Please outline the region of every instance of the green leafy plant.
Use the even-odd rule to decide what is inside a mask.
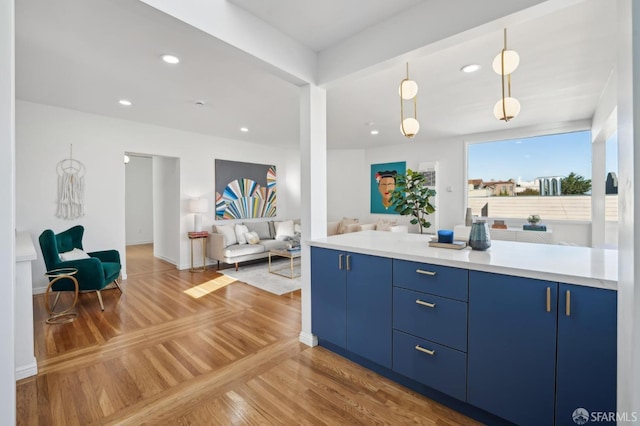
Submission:
[[[432,225],[426,220],[426,216],[435,212],[435,208],[431,202],[431,198],[436,195],[436,191],[427,187],[425,176],[419,172],[408,169],[406,174],[400,174],[396,175],[396,186],[391,196],[395,211],[402,215],[409,215],[414,216],[410,223],[419,225],[419,231],[421,234]]]

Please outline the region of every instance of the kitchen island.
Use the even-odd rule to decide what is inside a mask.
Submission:
[[[312,330],[321,345],[423,394],[490,424],[508,421],[524,425],[551,425],[574,424],[573,417],[580,408],[588,413],[615,412],[616,370],[617,252],[612,250],[499,241],[494,241],[487,252],[429,247],[430,236],[372,231],[364,231],[311,241]]]

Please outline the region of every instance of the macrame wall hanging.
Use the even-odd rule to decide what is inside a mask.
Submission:
[[[58,182],[58,206],[56,216],[66,220],[75,219],[84,215],[84,181],[85,167],[83,163],[73,158],[72,149],[72,145],[70,145],[70,157],[62,160],[57,164]]]

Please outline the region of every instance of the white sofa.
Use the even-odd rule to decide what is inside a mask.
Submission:
[[[275,221],[254,221],[241,224],[217,225],[212,225],[212,232],[208,239],[208,245],[207,256],[211,259],[217,261],[217,267],[220,268],[220,262],[234,264],[237,271],[239,262],[259,259],[268,257],[268,254],[271,249],[283,249],[287,248],[288,241],[281,239],[276,239],[275,225]],[[255,244],[243,243],[238,242],[237,233],[235,233],[235,225],[243,225],[247,227],[250,232],[256,232],[259,238],[259,242]],[[229,238],[229,232],[219,227],[230,227],[234,229],[235,238]]]
[[[293,237],[299,228],[294,225],[299,225],[299,220],[279,221],[258,220],[241,223],[217,224],[212,226],[212,232],[208,239],[207,256],[212,260],[217,261],[217,267],[220,268],[220,262],[234,265],[237,271],[240,262],[266,258],[271,249],[283,249],[287,248],[289,241],[283,239],[290,234],[291,229],[286,226],[280,228],[279,224],[287,222],[293,222]],[[361,223],[356,219],[344,218],[340,220],[327,222],[327,236],[366,230],[375,230],[381,226],[382,220],[375,223]],[[257,232],[260,241],[253,244],[239,242],[238,237],[243,231],[236,232],[236,225],[245,225],[249,232]],[[393,225],[388,221],[384,221],[384,229],[394,232],[407,232],[407,227],[402,225]],[[283,230],[284,234],[277,231]]]

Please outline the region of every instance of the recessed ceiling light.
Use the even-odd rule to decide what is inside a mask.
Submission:
[[[472,73],[477,71],[480,69],[480,65],[476,64],[470,64],[462,67],[460,70],[465,73]]]
[[[178,64],[180,61],[181,60],[177,57],[173,55],[167,54],[163,55],[162,56],[162,60],[167,63],[172,64]]]
[[[250,130],[246,127],[241,127],[240,130],[242,132],[247,132]]]
[[[379,131],[377,130],[371,130],[370,134],[373,135],[378,135],[379,133]]]
[[[126,99],[122,99],[118,101],[120,105],[125,106],[131,106],[132,104],[132,102]]]

